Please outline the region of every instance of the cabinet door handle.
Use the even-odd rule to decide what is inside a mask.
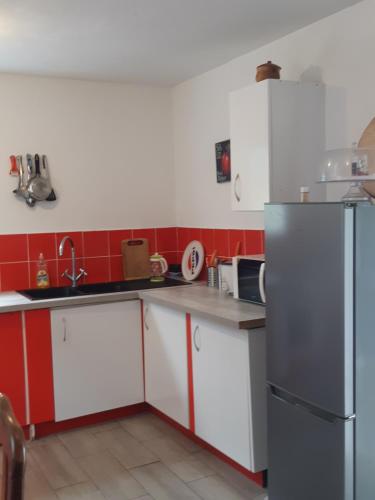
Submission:
[[[149,329],[149,325],[147,323],[148,307],[146,306],[144,310],[144,325],[146,330],[148,331]]]
[[[194,346],[197,352],[199,352],[201,348],[200,340],[199,329],[199,325],[197,325],[194,330],[193,336],[193,340]],[[198,338],[199,342],[198,344],[197,340]]]
[[[63,329],[63,342],[66,342],[67,340],[67,324],[65,316],[63,319],[62,317]]]
[[[238,202],[240,202],[241,198],[240,193],[239,193],[237,188],[240,181],[240,175],[238,172],[235,177],[234,184],[234,194],[237,201]]]

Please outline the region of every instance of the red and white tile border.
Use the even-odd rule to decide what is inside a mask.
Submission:
[[[78,266],[86,268],[88,275],[86,282],[114,281],[123,279],[121,253],[120,249],[122,240],[128,238],[149,238],[150,253],[158,252],[163,254],[169,263],[180,263],[185,246],[193,239],[201,240],[208,256],[216,249],[219,257],[231,257],[234,253],[238,242],[242,243],[240,250],[242,254],[262,253],[264,249],[263,231],[258,230],[218,229],[175,227],[132,229],[113,230],[27,234],[0,235],[0,291],[19,289],[35,287],[35,279],[39,253],[43,253],[48,264],[51,286],[61,286],[69,283],[61,275],[64,270],[70,266],[70,250],[67,246],[63,257],[58,256],[58,244],[67,233],[71,235],[75,244],[78,261]],[[206,276],[203,271],[202,277]]]

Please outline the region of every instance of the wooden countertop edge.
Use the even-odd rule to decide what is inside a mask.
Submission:
[[[24,311],[36,309],[51,309],[63,307],[69,307],[99,304],[122,301],[142,299],[165,306],[190,314],[202,317],[220,323],[229,327],[244,330],[249,330],[265,327],[265,318],[256,313],[249,312],[249,317],[244,320],[244,313],[240,311],[238,319],[207,310],[203,310],[188,303],[186,304],[176,302],[167,297],[162,297],[149,290],[144,291],[115,293],[113,294],[95,295],[36,301],[27,301],[20,295],[20,302],[11,302],[0,304],[0,314],[10,312]],[[235,308],[235,301],[233,305]]]
[[[206,312],[200,309],[177,303],[166,298],[162,298],[159,296],[153,295],[148,291],[139,293],[140,299],[142,299],[154,303],[167,306],[186,313],[206,318],[230,327],[242,330],[248,330],[265,327],[265,318],[251,318],[244,320],[234,320],[230,318],[213,313]],[[251,316],[250,312],[249,316]]]
[[[244,329],[246,330],[260,328],[265,327],[266,323],[265,318],[263,319],[257,319],[259,320],[253,319],[255,320],[241,321],[239,323],[239,327],[240,329]]]

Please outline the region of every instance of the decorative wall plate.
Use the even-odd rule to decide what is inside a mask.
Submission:
[[[202,244],[196,240],[192,240],[187,246],[184,252],[182,260],[182,273],[184,278],[189,281],[195,280],[199,275],[202,269],[204,261],[204,249]]]

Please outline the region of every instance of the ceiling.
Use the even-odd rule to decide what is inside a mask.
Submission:
[[[206,71],[315,21],[358,2],[358,0],[0,0],[0,71],[5,72],[68,77],[98,80],[121,81],[163,85],[172,85]]]

